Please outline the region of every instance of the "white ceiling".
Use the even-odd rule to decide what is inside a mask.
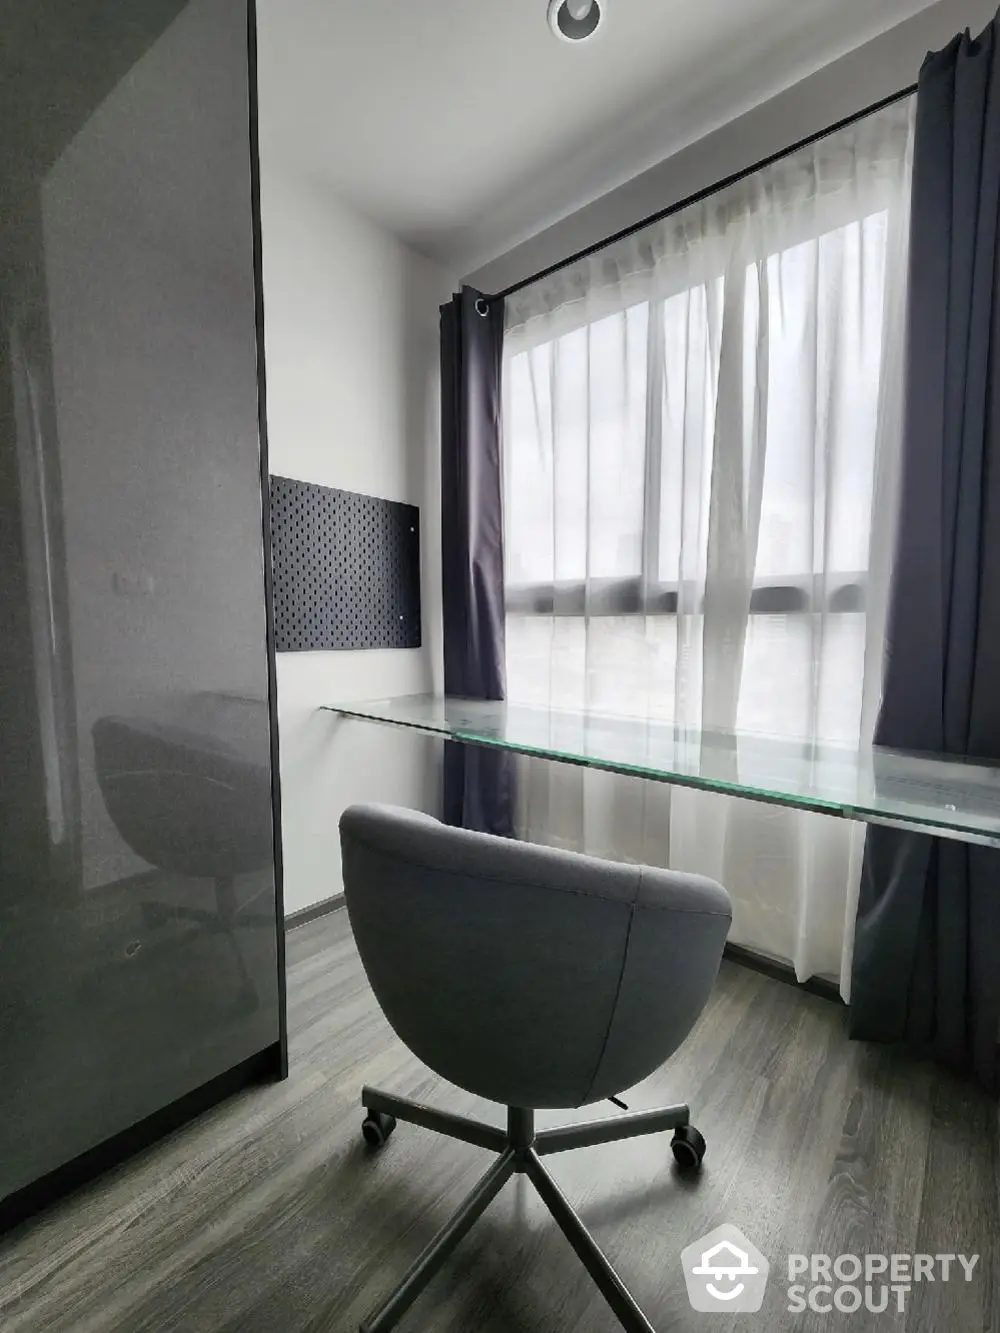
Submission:
[[[465,273],[930,4],[928,0],[604,0],[606,20],[592,41],[575,46],[555,40],[546,23],[546,0],[258,0],[261,149],[328,181],[342,198],[433,258]]]

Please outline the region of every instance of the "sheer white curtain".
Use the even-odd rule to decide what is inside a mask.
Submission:
[[[912,106],[906,101],[868,118],[508,300],[504,369],[504,454],[508,697],[514,701],[854,743],[871,735],[879,696],[899,443]],[[794,963],[797,974],[847,978],[864,829],[837,819],[531,760],[521,765],[519,822],[525,837],[612,856],[701,871],[725,882],[735,901],[733,940]]]

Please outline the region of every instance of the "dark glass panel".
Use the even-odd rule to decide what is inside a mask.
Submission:
[[[279,1017],[257,397],[245,0],[51,0],[7,0],[0,49],[0,1196],[9,1194],[278,1040]]]

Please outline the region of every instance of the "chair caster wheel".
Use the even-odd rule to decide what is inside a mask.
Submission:
[[[692,1124],[677,1127],[671,1141],[671,1148],[678,1167],[681,1171],[694,1172],[700,1168],[707,1146],[704,1137]]]
[[[372,1149],[382,1148],[396,1127],[396,1118],[391,1115],[377,1111],[367,1113],[362,1125],[362,1133],[366,1142]]]

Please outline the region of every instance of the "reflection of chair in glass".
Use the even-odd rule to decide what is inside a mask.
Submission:
[[[93,729],[97,776],[108,813],[122,838],[139,856],[167,874],[214,880],[215,908],[153,902],[143,903],[144,915],[151,926],[170,918],[195,923],[202,931],[223,932],[231,940],[246,997],[253,996],[253,988],[234,931],[251,926],[273,929],[273,915],[253,911],[254,902],[239,903],[234,880],[267,867],[273,854],[269,769],[253,762],[232,745],[213,736],[147,718],[109,717],[98,719]]]

